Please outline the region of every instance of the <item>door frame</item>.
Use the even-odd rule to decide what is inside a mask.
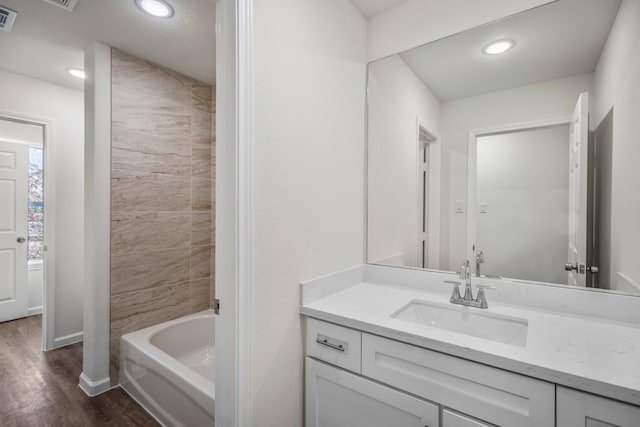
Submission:
[[[220,310],[215,322],[216,352],[215,364],[216,376],[216,396],[215,403],[216,425],[245,427],[253,425],[253,382],[252,361],[254,285],[252,276],[253,220],[253,182],[252,167],[253,163],[252,66],[252,0],[219,0],[216,5],[216,63],[218,84],[216,93],[218,141],[226,141],[216,145],[217,168],[216,173],[216,247],[226,247],[224,251],[216,252],[215,263],[216,298],[220,300]]]
[[[419,206],[419,202],[422,198],[421,190],[422,160],[420,156],[421,145],[424,138],[425,142],[425,150],[429,149],[428,176],[428,199],[427,203],[429,207],[439,206],[440,196],[440,188],[441,140],[440,136],[427,125],[425,121],[421,120],[419,116],[416,116],[416,209],[416,231],[419,236],[422,234],[422,206]],[[439,234],[440,226],[440,220],[439,209],[429,209],[429,214],[427,228],[427,239],[426,243],[427,249],[427,269],[431,269],[435,270],[439,269],[440,249],[440,238]],[[419,264],[419,256],[422,252],[421,239],[417,239],[416,246],[416,263]]]
[[[45,213],[44,222],[44,242],[45,248],[43,260],[43,266],[44,272],[43,276],[42,329],[42,344],[44,352],[55,347],[54,337],[55,315],[55,214],[55,176],[53,169],[53,155],[55,120],[48,118],[0,110],[0,119],[3,119],[20,123],[42,126],[43,130],[43,144],[44,154],[43,158],[45,187],[44,192]]]
[[[482,128],[472,129],[468,130],[467,175],[467,227],[466,250],[467,259],[471,261],[472,272],[475,274],[475,252],[474,247],[477,235],[477,139],[480,137],[516,132],[570,124],[571,122],[571,116],[554,118],[523,122],[519,122],[508,124]]]

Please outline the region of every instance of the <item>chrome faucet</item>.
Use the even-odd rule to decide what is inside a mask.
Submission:
[[[485,262],[483,251],[479,250],[481,251],[477,251],[476,256],[476,277],[481,277],[481,268],[480,264],[481,264]]]
[[[465,288],[464,297],[461,297],[459,288],[460,282],[450,281],[445,281],[445,283],[453,284],[454,286],[450,300],[451,303],[461,305],[475,307],[484,309],[488,308],[488,305],[485,294],[485,289],[495,289],[495,287],[483,285],[475,285],[478,290],[476,299],[473,298],[471,283],[471,277],[470,264],[469,260],[466,260],[462,263],[459,278],[465,281]]]
[[[466,301],[471,301],[473,300],[471,284],[471,278],[470,261],[466,260],[462,262],[461,269],[459,276],[459,278],[465,281],[465,288],[463,300]]]

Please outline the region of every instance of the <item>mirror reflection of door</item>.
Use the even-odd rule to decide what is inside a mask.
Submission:
[[[615,281],[612,277],[611,262],[612,186],[613,123],[614,112],[612,108],[594,131],[589,146],[589,173],[590,173],[588,194],[593,198],[588,202],[589,212],[593,219],[589,223],[593,225],[587,227],[588,241],[593,242],[587,247],[591,252],[589,257],[592,268],[587,273],[587,284],[597,288],[605,287]],[[594,266],[598,268],[597,273],[592,271]],[[627,291],[633,292],[633,288]]]
[[[588,119],[588,97],[587,93],[582,93],[579,97],[571,119],[570,128],[569,169],[569,228],[568,251],[568,261],[565,267],[567,271],[567,285],[586,286],[587,258],[587,248],[591,246],[587,242],[588,212],[588,196],[587,192],[588,184],[588,146],[589,142]]]
[[[429,230],[433,227],[430,223],[430,196],[429,189],[431,184],[430,180],[431,166],[431,146],[438,139],[435,135],[423,126],[418,123],[418,163],[417,168],[418,174],[417,179],[418,181],[417,186],[418,192],[417,196],[418,206],[418,229],[417,233],[418,237],[417,262],[416,266],[422,268],[437,268],[429,259],[434,257],[430,253],[430,245],[432,251],[434,246],[432,237]]]

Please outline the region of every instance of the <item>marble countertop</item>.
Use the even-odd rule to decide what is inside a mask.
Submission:
[[[301,313],[308,316],[492,366],[640,406],[640,325],[576,315],[493,301],[488,293],[489,308],[481,312],[524,318],[528,320],[527,346],[505,344],[390,317],[413,300],[449,304],[449,295],[431,290],[399,286],[367,279],[323,294],[314,300],[302,304]],[[464,310],[481,310],[476,308],[460,307]]]

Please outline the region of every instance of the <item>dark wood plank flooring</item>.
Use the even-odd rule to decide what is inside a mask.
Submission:
[[[82,343],[76,344],[44,353],[41,349],[41,317],[39,315],[13,321],[0,323],[0,427],[32,427],[49,426],[80,427],[101,426],[158,426],[159,424],[122,390],[118,387],[96,397],[90,398],[78,387],[78,381],[82,368]]]

